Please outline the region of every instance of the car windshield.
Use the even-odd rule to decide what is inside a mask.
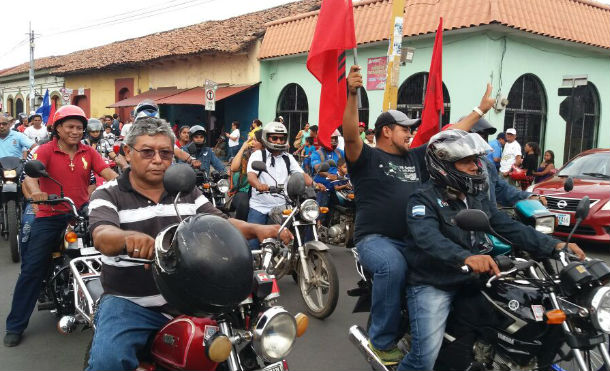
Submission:
[[[599,152],[577,157],[567,164],[565,166],[557,175],[562,176],[580,177],[604,179],[610,179],[610,153],[604,152]]]

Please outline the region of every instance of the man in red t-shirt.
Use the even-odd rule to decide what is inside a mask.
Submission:
[[[87,121],[85,114],[81,108],[71,105],[66,105],[57,110],[54,116],[54,127],[53,140],[39,147],[33,157],[44,164],[49,176],[62,183],[64,195],[72,199],[79,210],[89,200],[88,189],[91,171],[108,180],[116,178],[117,174],[111,170],[98,152],[91,147],[80,143]],[[18,345],[37,301],[42,281],[46,272],[50,254],[73,216],[69,214],[69,207],[63,204],[50,206],[41,204],[31,227],[33,232],[25,249],[21,251],[22,259],[21,271],[14,290],[11,311],[6,320],[6,334],[4,338],[4,345],[10,347]],[[48,178],[37,179],[26,177],[24,181],[31,194],[32,201],[46,201],[49,194],[60,194],[60,187]]]

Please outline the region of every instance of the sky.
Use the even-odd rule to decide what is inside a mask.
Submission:
[[[220,20],[296,1],[292,0],[109,0],[100,1],[80,0],[70,0],[48,1],[35,0],[24,3],[17,1],[3,1],[2,34],[0,52],[0,69],[15,66],[29,61],[29,49],[28,34],[30,21],[37,38],[35,42],[35,58],[65,54],[114,42],[199,23],[209,20]]]
[[[26,3],[18,1],[3,1],[2,34],[0,52],[0,69],[11,67],[29,61],[28,29],[30,21],[37,36],[35,43],[35,59],[53,55],[61,55],[118,41],[203,22],[207,20],[218,20],[269,8],[296,0],[108,0],[101,1],[79,0],[61,0],[57,1],[33,0]],[[610,0],[597,0],[601,2],[610,5]],[[24,8],[31,9],[24,13]]]

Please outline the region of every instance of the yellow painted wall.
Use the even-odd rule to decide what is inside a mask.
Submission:
[[[116,110],[105,107],[115,103],[115,79],[124,78],[134,78],[134,89],[133,96],[149,90],[149,78],[147,69],[143,68],[126,68],[121,70],[105,71],[93,71],[80,74],[68,75],[64,76],[65,87],[76,91],[80,88],[90,89],[90,103],[91,117],[99,117],[106,114],[113,114]]]
[[[260,81],[260,66],[256,57],[258,54],[259,42],[256,42],[246,53],[227,55],[206,55],[182,57],[167,61],[153,63],[149,68],[150,86],[154,88],[175,86],[179,88],[190,88],[198,86],[203,86],[206,79],[212,80],[218,83],[227,83],[232,85],[253,84]]]

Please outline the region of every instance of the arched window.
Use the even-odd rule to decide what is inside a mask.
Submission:
[[[62,100],[61,96],[57,93],[52,93],[50,99],[52,104],[54,103],[56,109],[60,107],[61,105]]]
[[[7,108],[6,106],[5,111],[9,113],[10,116],[15,117],[14,110],[14,101],[11,95],[8,99],[7,97],[7,104],[6,102]]]
[[[544,147],[543,139],[546,120],[546,112],[547,102],[544,88],[541,82],[535,75],[529,74],[524,74],[517,79],[511,88],[508,97],[509,102],[506,108],[504,123],[504,130],[511,128],[515,128],[517,132],[517,140],[521,145],[522,149],[527,142],[534,142],[539,144],[541,148]]]
[[[397,105],[398,110],[402,111],[411,118],[420,118],[423,110],[428,78],[429,73],[418,73],[411,76],[402,83],[398,90]],[[444,112],[442,119],[443,125],[449,124],[450,110],[450,97],[445,84],[443,82],[443,90]]]
[[[118,114],[122,122],[126,122],[129,121],[131,108],[129,107],[122,107],[118,109]],[[123,88],[119,91],[118,96],[118,101],[120,101],[128,98],[131,97],[131,93],[129,89],[127,88]]]
[[[367,94],[365,89],[363,87],[359,89],[360,91],[360,99],[361,106],[358,110],[359,122],[364,122],[367,126],[368,129],[369,125],[369,103]]]
[[[283,87],[278,100],[276,112],[276,117],[282,116],[285,124],[288,130],[290,142],[291,143],[300,129],[308,120],[308,104],[306,95],[302,87],[294,82]]]
[[[564,146],[564,163],[581,152],[593,148],[597,147],[598,129],[600,110],[600,101],[599,94],[595,86],[589,81],[587,85],[579,94],[578,101],[582,102],[584,110],[583,114],[573,122],[566,122],[566,138]]]
[[[23,113],[24,111],[24,103],[22,98],[18,98],[16,99],[15,108],[15,112],[16,114]]]

